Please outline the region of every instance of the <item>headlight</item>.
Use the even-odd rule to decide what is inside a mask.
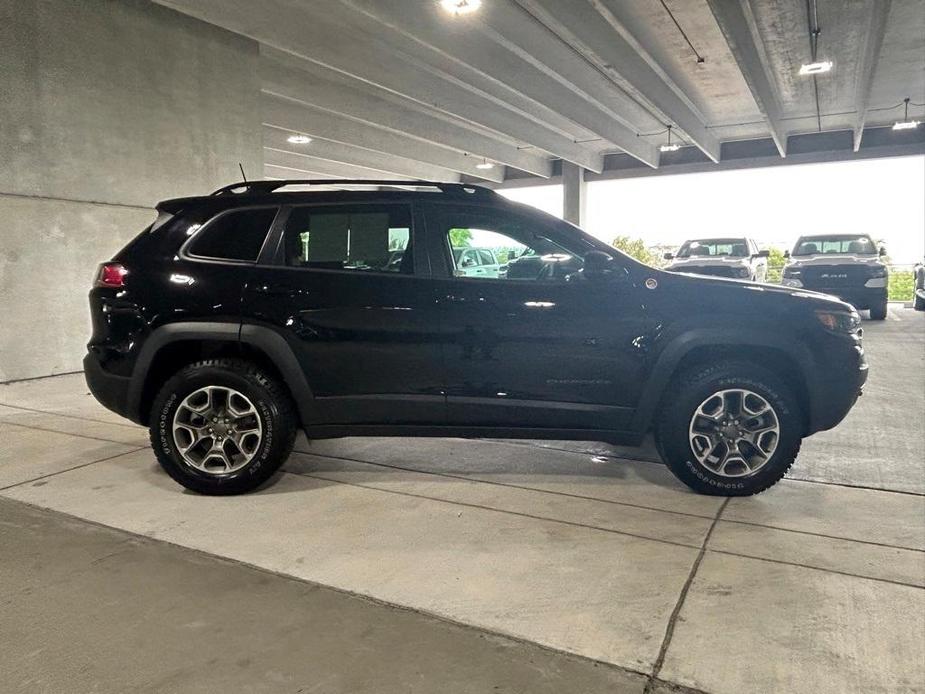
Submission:
[[[888,270],[886,265],[879,264],[873,265],[870,269],[870,278],[879,278],[888,276]]]
[[[837,311],[817,310],[815,314],[820,323],[827,329],[834,332],[845,333],[847,334],[856,333],[860,327],[861,321],[859,314],[854,309],[849,312]]]
[[[746,278],[750,277],[751,273],[750,267],[742,266],[740,267],[734,268],[734,276],[741,278]]]
[[[801,270],[792,266],[784,266],[782,273],[782,277],[787,278],[799,278],[801,275]]]

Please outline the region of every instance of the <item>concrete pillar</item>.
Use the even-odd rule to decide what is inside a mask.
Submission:
[[[581,167],[570,162],[562,161],[562,168],[563,192],[564,198],[563,215],[565,220],[582,227],[586,214],[586,184],[584,176],[585,170]]]
[[[0,261],[0,382],[79,370],[90,330],[87,297],[97,263],[107,260],[155,218],[154,204],[164,198],[205,193],[239,178],[238,161],[252,178],[263,177],[257,42],[142,0],[59,2],[36,0],[0,0]]]

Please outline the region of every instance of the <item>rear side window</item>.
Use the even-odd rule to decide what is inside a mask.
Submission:
[[[274,207],[231,211],[215,218],[196,237],[189,249],[189,253],[196,256],[209,258],[255,262],[278,209]]]
[[[285,226],[284,240],[287,265],[300,268],[399,273],[413,273],[411,245],[411,209],[404,205],[359,205],[346,206],[294,207]]]

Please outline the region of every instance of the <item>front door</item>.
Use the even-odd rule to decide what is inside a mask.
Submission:
[[[434,203],[427,208],[428,249],[434,269],[437,298],[440,304],[446,373],[448,423],[456,425],[618,430],[627,426],[638,395],[640,378],[645,366],[644,311],[625,269],[616,262],[612,279],[598,282],[585,279],[581,271],[584,254],[596,247],[581,237],[533,216],[469,206]],[[473,276],[462,263],[470,249],[488,250],[500,265],[495,276]]]
[[[428,277],[427,262],[418,242],[411,204],[296,205],[283,210],[282,235],[273,265],[258,265],[244,292],[244,321],[271,326],[285,338],[296,355],[314,395],[320,420],[312,424],[444,424],[445,412],[433,281]]]

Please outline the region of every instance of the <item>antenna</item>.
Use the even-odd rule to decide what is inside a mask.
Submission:
[[[239,168],[241,172],[243,181],[247,182],[246,176],[241,162],[239,162]]]

